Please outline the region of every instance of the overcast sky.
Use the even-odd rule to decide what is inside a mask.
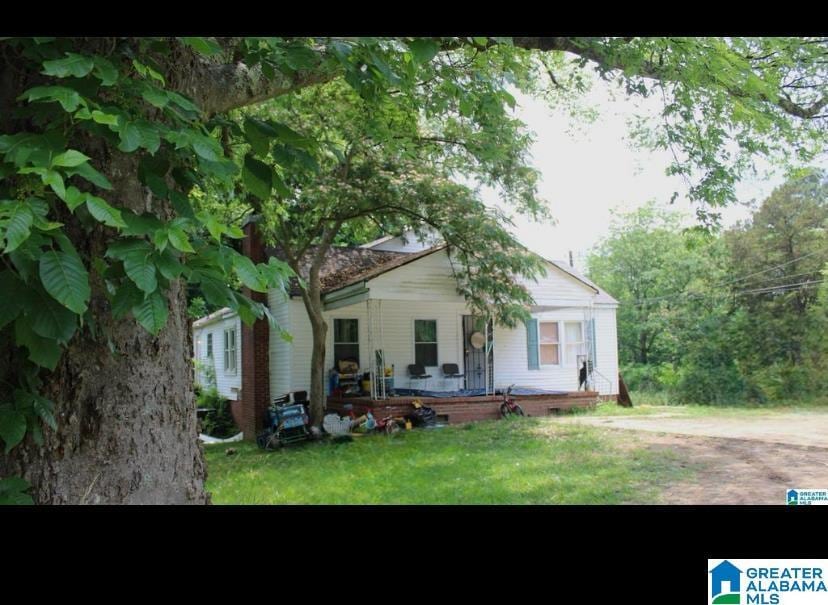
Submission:
[[[535,133],[536,141],[532,147],[533,165],[543,173],[539,189],[542,197],[548,201],[557,222],[554,226],[517,219],[517,237],[531,249],[548,258],[566,259],[570,250],[574,253],[576,267],[582,268],[585,254],[591,246],[607,235],[612,218],[611,209],[631,210],[652,199],[661,205],[685,211],[692,221],[692,208],[685,196],[687,188],[680,176],[669,177],[664,174],[671,160],[670,151],[652,152],[635,149],[629,141],[627,119],[642,110],[656,115],[659,108],[654,102],[634,102],[621,95],[612,100],[605,83],[597,81],[586,99],[599,111],[599,118],[592,123],[574,122],[564,111],[550,108],[544,101],[516,94],[519,106],[517,114]],[[779,171],[769,176],[742,182],[736,190],[740,201],[762,200],[785,179]],[[746,206],[734,206],[722,210],[723,224],[728,225],[751,215]],[[483,200],[493,204],[498,198],[494,191],[485,191]],[[675,190],[681,195],[672,206],[668,203]]]

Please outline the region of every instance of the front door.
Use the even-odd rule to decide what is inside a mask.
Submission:
[[[463,315],[463,336],[464,366],[465,384],[467,389],[483,389],[486,385],[486,369],[485,365],[486,345],[485,339],[486,331],[484,319],[469,315]],[[489,369],[489,388],[493,389],[494,380],[493,375],[493,338],[492,323],[490,319],[488,329]]]

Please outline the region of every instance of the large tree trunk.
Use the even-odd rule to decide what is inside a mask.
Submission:
[[[321,288],[318,275],[309,279],[309,288],[301,294],[312,327],[312,349],[310,387],[310,408],[311,424],[316,427],[321,426],[322,420],[326,407],[325,380],[325,365],[327,330],[327,324],[323,315],[323,307],[321,297]]]
[[[41,504],[73,503],[208,503],[209,497],[204,488],[205,472],[203,452],[198,441],[197,418],[194,404],[191,332],[187,312],[186,290],[181,283],[172,283],[168,293],[169,321],[157,337],[148,333],[131,317],[114,321],[100,276],[91,269],[91,259],[103,257],[114,233],[102,224],[89,231],[81,228],[76,218],[59,205],[56,219],[64,223],[66,232],[90,270],[91,300],[89,305],[96,334],[93,338],[89,325],[81,328],[71,340],[53,373],[43,369],[41,394],[54,402],[57,431],[43,426],[43,445],[37,445],[30,434],[7,455],[0,455],[0,478],[17,474],[31,483],[33,500]],[[149,211],[162,218],[173,217],[168,204],[151,196],[137,179],[138,154],[123,154],[108,147],[101,141],[86,137],[73,140],[72,146],[91,156],[93,165],[110,178],[115,190],[104,194],[113,204],[139,213]],[[26,352],[14,347],[13,331],[9,325],[0,341],[0,401],[16,381],[10,360]],[[5,89],[0,101],[13,99],[32,82],[25,76],[11,80],[8,65],[0,64],[0,82],[13,89]],[[0,116],[0,126],[5,133],[21,128]]]
[[[36,503],[207,503],[208,497],[204,490],[205,467],[199,443],[193,393],[192,345],[185,290],[180,283],[172,283],[168,296],[169,320],[157,338],[148,333],[132,318],[114,321],[99,276],[90,272],[93,294],[90,306],[99,334],[94,339],[86,328],[74,337],[54,372],[42,371],[44,382],[42,394],[56,402],[57,431],[44,428],[44,445],[38,446],[30,436],[0,462],[0,476],[21,475],[32,484]],[[95,153],[96,164],[112,177],[115,188],[112,197],[133,210],[166,213],[158,201],[144,195],[137,179],[136,158],[119,155],[108,160]],[[107,228],[99,227],[90,233],[79,230],[68,233],[81,254],[88,258],[102,257],[110,240]]]

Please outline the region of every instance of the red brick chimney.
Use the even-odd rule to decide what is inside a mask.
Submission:
[[[242,380],[241,401],[241,428],[245,439],[254,439],[262,429],[266,410],[270,402],[269,386],[269,326],[267,320],[259,319],[251,327],[242,322],[241,361]],[[242,243],[242,253],[248,257],[255,263],[267,262],[263,241],[255,224],[261,220],[261,216],[255,215],[248,218],[243,225],[245,237]],[[252,300],[267,304],[267,294],[255,292],[245,287],[242,292]]]

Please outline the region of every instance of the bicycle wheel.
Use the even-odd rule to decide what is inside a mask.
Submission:
[[[512,412],[508,405],[509,404],[503,403],[500,407],[500,412],[501,418],[506,418],[511,416]]]

